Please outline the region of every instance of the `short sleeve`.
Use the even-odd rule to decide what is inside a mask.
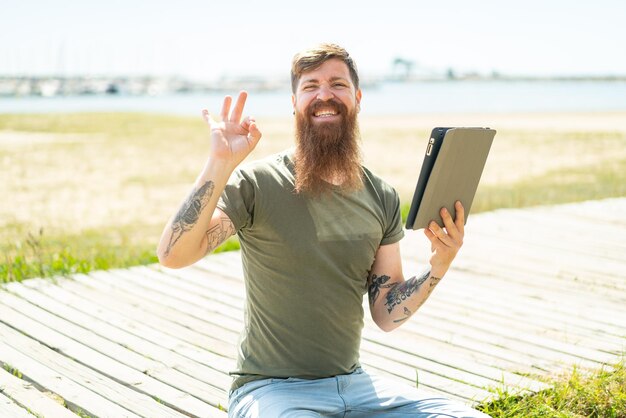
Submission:
[[[240,170],[236,170],[231,176],[226,186],[217,203],[217,207],[227,215],[233,224],[237,232],[242,229],[251,227],[254,219],[255,193],[255,182],[245,173]]]
[[[381,245],[385,245],[392,244],[401,240],[404,236],[404,231],[402,227],[402,222],[400,208],[400,202],[399,197],[395,189],[390,188],[385,197],[386,230],[381,241]]]

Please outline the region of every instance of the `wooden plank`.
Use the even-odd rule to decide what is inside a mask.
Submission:
[[[179,304],[182,303],[204,310],[204,315],[215,313],[232,319],[239,322],[243,321],[243,311],[238,307],[233,307],[211,293],[207,294],[199,294],[196,290],[182,289],[177,286],[172,286],[171,283],[167,283],[127,270],[113,270],[108,272],[122,279],[126,288],[162,296],[167,295],[172,300]]]
[[[153,267],[143,266],[129,269],[128,272],[136,276],[151,280],[166,286],[171,286],[180,291],[201,295],[211,301],[215,301],[228,306],[242,312],[245,305],[245,291],[243,282],[225,279],[222,277],[196,268],[190,267],[176,270]]]
[[[412,382],[415,387],[416,376],[419,376],[419,384],[424,387],[431,389],[435,388],[440,391],[467,399],[488,399],[492,397],[492,394],[478,387],[462,382],[456,381],[445,376],[438,375],[422,369],[418,370],[411,367],[383,357],[372,355],[367,352],[363,352],[361,358],[362,364],[367,368],[371,368],[382,369],[395,376],[404,379],[408,382]]]
[[[430,387],[423,384],[418,378],[417,374],[410,379],[399,376],[391,372],[384,368],[378,368],[373,365],[368,365],[363,369],[376,375],[394,380],[395,381],[402,385],[407,385],[412,387],[416,387],[420,390],[432,394],[437,395],[466,404],[473,403],[473,400],[456,394],[452,394],[438,388]]]
[[[525,376],[517,375],[505,370],[498,369],[477,364],[470,365],[466,362],[454,367],[419,356],[419,349],[414,353],[408,353],[363,339],[361,347],[362,351],[368,352],[409,366],[418,370],[425,370],[438,375],[447,377],[456,381],[464,382],[480,388],[498,387],[511,393],[523,393],[527,391],[537,391],[545,389],[548,385]]]
[[[19,405],[26,408],[34,415],[49,418],[76,418],[76,415],[66,408],[35,388],[33,384],[10,374],[0,367],[0,395],[3,394]],[[11,416],[1,414],[0,416]]]
[[[105,280],[112,286],[129,293],[137,298],[141,298],[163,306],[171,308],[197,319],[209,321],[212,313],[220,316],[221,325],[225,328],[235,331],[240,331],[243,312],[234,312],[231,308],[223,316],[220,310],[203,302],[197,298],[193,298],[195,303],[181,299],[180,293],[177,293],[177,297],[170,295],[167,289],[162,289],[166,293],[160,293],[153,289],[140,287],[126,280],[117,280],[120,278],[112,271],[104,272],[100,271],[91,273],[90,276],[98,279]]]
[[[62,330],[65,335],[89,347],[145,374],[175,386],[182,385],[182,389],[187,390],[191,387],[198,385],[197,379],[190,379],[191,375],[201,374],[204,370],[198,365],[190,365],[189,368],[195,370],[190,374],[180,373],[167,367],[163,364],[137,354],[126,347],[112,342],[92,332],[95,322],[91,325],[90,329],[86,329],[32,307],[28,307],[25,302],[21,303],[17,300],[11,300],[9,304],[24,313],[30,314],[31,318],[35,318],[40,322],[52,329]],[[221,387],[216,387],[212,391],[205,387],[204,390],[208,393],[212,393],[221,398],[225,395]],[[211,376],[215,379],[218,375],[214,372]]]
[[[28,411],[17,404],[11,399],[0,392],[0,416],[3,417],[26,418],[33,418],[34,416],[28,412]]]
[[[0,320],[18,329],[49,347],[100,373],[105,377],[129,387],[136,391],[154,398],[160,399],[165,405],[178,410],[187,411],[199,417],[214,412],[223,399],[223,395],[210,386],[196,382],[185,382],[185,392],[127,366],[82,344],[70,339],[54,330],[48,328],[7,306],[7,301],[11,299],[7,293],[1,294],[2,300],[0,307]],[[38,315],[44,314],[38,311]]]
[[[46,315],[37,315],[37,320],[52,328],[60,329],[64,335],[68,336],[108,356],[116,359],[124,364],[165,382],[175,382],[174,376],[170,376],[164,366],[214,386],[221,391],[229,384],[231,379],[224,373],[211,368],[131,334],[124,330],[113,326],[92,315],[93,305],[84,300],[78,298],[70,299],[64,298],[64,303],[59,302],[28,287],[35,286],[41,288],[52,288],[52,291],[61,289],[44,280],[29,280],[28,286],[20,285],[9,287],[11,291],[37,306],[66,321],[62,322],[51,319]],[[75,308],[82,307],[83,312]]]
[[[575,321],[561,322],[548,319],[542,328],[541,318],[548,318],[545,312],[539,311],[528,312],[522,324],[518,318],[508,314],[504,308],[500,310],[490,309],[472,304],[465,304],[460,300],[454,300],[452,304],[448,299],[445,304],[438,299],[434,299],[420,312],[424,315],[435,315],[444,308],[447,314],[462,317],[474,323],[483,324],[491,324],[508,329],[513,329],[522,334],[538,335],[547,340],[554,340],[573,345],[597,352],[599,357],[608,354],[612,356],[622,353],[626,342],[624,338],[615,337],[610,339],[603,334],[596,332],[582,332],[580,327],[576,327]],[[487,326],[490,331],[494,330]]]
[[[444,313],[432,310],[428,314],[422,313],[420,323],[412,321],[403,325],[404,329],[411,332],[420,332],[424,327],[424,323],[430,323],[434,327],[471,338],[487,341],[491,344],[506,347],[513,352],[520,352],[533,354],[541,358],[556,361],[567,361],[578,364],[597,367],[610,361],[615,357],[609,354],[591,350],[571,344],[567,344],[560,341],[543,338],[537,335],[521,333],[517,330],[499,326],[492,322],[486,323],[479,323],[463,317],[449,317]]]
[[[513,352],[508,347],[500,346],[452,332],[439,330],[435,326],[425,327],[421,333],[417,334],[404,328],[400,328],[389,334],[385,334],[371,326],[366,326],[363,331],[363,338],[382,345],[409,353],[419,352],[421,357],[442,363],[452,367],[463,368],[463,364],[470,365],[475,363],[490,367],[501,368],[520,374],[532,374],[558,371],[562,367],[555,367],[555,361],[539,357],[533,353]]]
[[[94,280],[93,278],[77,277],[75,283],[63,282],[63,288],[74,292],[78,296],[84,296],[96,305],[102,303],[102,309],[109,308],[111,313],[116,312],[126,324],[120,326],[135,334],[174,351],[184,342],[206,352],[206,355],[221,363],[228,362],[227,358],[235,353],[232,344],[221,339],[228,334],[227,330],[212,335],[197,333],[194,323],[198,324],[204,320],[196,316],[188,315],[172,306],[162,304],[148,296],[141,299],[138,295],[119,293],[117,289],[107,288],[108,284],[105,280]],[[130,303],[140,310],[136,312],[141,321],[136,321],[134,316],[123,316],[134,309]],[[213,316],[204,319],[217,323],[223,318],[217,316]],[[127,305],[114,304],[116,300],[128,298]],[[106,288],[101,293],[89,288],[89,286]]]
[[[578,289],[580,285],[594,293],[598,292],[609,299],[618,295],[623,301],[624,282],[613,272],[605,273],[597,272],[590,268],[574,267],[575,263],[565,260],[559,260],[554,252],[550,255],[555,257],[548,261],[536,254],[530,255],[516,247],[499,242],[495,243],[478,242],[478,237],[467,238],[456,262],[455,269],[462,270],[499,277],[503,280],[510,276],[521,276],[535,282],[539,280],[546,285],[550,285],[556,290],[561,290],[566,294],[582,293]],[[588,260],[588,262],[606,266],[607,262]],[[491,254],[491,260],[485,260],[485,253]],[[622,292],[616,295],[615,290]]]
[[[483,226],[489,224],[488,228],[479,227],[475,233],[483,233],[492,234],[499,230],[507,230],[507,235],[497,235],[503,239],[510,239],[514,236],[522,241],[532,246],[536,245],[547,248],[558,248],[569,249],[575,253],[594,254],[621,260],[618,250],[625,247],[622,237],[623,226],[621,227],[614,221],[604,223],[574,215],[568,215],[563,208],[539,208],[507,211],[506,218],[497,212],[482,215],[478,221]],[[581,241],[581,236],[588,245],[584,247],[577,246],[576,243]]]
[[[449,301],[453,301],[455,306],[467,308],[475,307],[477,311],[488,313],[519,322],[519,317],[524,317],[524,322],[545,329],[552,327],[556,329],[570,328],[577,335],[603,339],[608,342],[615,343],[622,340],[620,327],[595,321],[584,314],[585,309],[577,306],[573,308],[561,308],[557,306],[571,303],[576,305],[578,301],[568,301],[565,297],[560,304],[551,303],[545,299],[545,295],[531,294],[523,295],[518,288],[511,286],[506,289],[493,289],[488,286],[481,286],[473,275],[456,271],[437,288],[425,308],[435,301],[452,305]],[[609,308],[617,310],[622,307],[608,303]],[[478,282],[477,286],[466,285],[469,282]],[[449,281],[459,281],[463,282],[450,285]],[[599,303],[594,298],[588,297],[592,302]]]
[[[562,284],[547,283],[541,276],[541,287],[537,281],[537,274],[524,274],[521,268],[512,272],[508,269],[489,271],[494,269],[493,263],[487,266],[481,261],[480,266],[482,272],[478,273],[465,265],[463,270],[458,267],[451,271],[440,288],[455,288],[462,292],[471,292],[475,295],[484,294],[486,300],[488,296],[496,301],[500,299],[515,299],[515,305],[528,304],[563,313],[570,316],[584,309],[586,318],[599,324],[607,324],[621,330],[625,313],[623,309],[615,310],[613,304],[622,307],[621,297],[614,290],[612,298],[607,298],[603,295],[594,295],[593,289],[585,287],[579,290],[580,283],[574,282],[568,282],[564,288]],[[405,264],[409,267],[417,270],[417,264],[407,259]],[[466,280],[450,280],[452,276],[466,277]],[[498,279],[499,275],[505,279]],[[450,282],[455,282],[453,287]]]
[[[139,416],[123,408],[117,404],[75,382],[63,374],[53,369],[55,363],[40,362],[29,357],[20,350],[14,348],[6,343],[3,337],[0,341],[0,351],[2,355],[2,361],[10,364],[19,369],[25,378],[50,391],[59,394],[73,410],[79,410],[89,415],[103,417],[137,417]],[[5,331],[10,328],[0,324],[0,330]]]
[[[428,307],[434,305],[440,309],[444,307],[453,311],[463,310],[465,316],[470,315],[483,316],[493,312],[491,319],[487,316],[486,320],[506,322],[508,317],[511,322],[518,321],[516,327],[523,329],[537,329],[544,333],[550,330],[550,324],[561,331],[563,327],[572,329],[572,332],[582,338],[597,339],[602,335],[602,341],[590,342],[597,349],[608,349],[612,346],[621,345],[623,338],[619,335],[620,331],[618,327],[611,325],[594,324],[583,317],[585,310],[581,308],[581,312],[574,310],[567,313],[558,312],[549,307],[551,305],[529,298],[521,297],[511,290],[505,295],[498,297],[499,293],[486,289],[458,289],[459,286],[451,286],[444,280],[421,311],[426,312],[434,308]],[[455,277],[460,274],[455,273],[446,279],[467,281],[465,277]],[[524,322],[519,322],[520,316],[524,316]],[[508,305],[511,309],[507,310]],[[616,310],[620,309],[616,306]],[[543,318],[547,318],[544,322]]]

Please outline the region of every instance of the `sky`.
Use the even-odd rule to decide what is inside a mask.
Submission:
[[[293,54],[317,42],[335,42],[345,47],[355,59],[363,78],[390,74],[394,58],[400,57],[413,61],[415,70],[424,73],[438,73],[452,67],[456,72],[499,73],[509,75],[549,76],[560,75],[626,75],[626,3],[620,0],[569,1],[561,0],[474,0],[393,0],[361,1],[321,0],[311,2],[292,0],[151,0],[0,0],[0,75],[138,75],[177,76],[200,81],[218,80],[222,76],[287,77]]]

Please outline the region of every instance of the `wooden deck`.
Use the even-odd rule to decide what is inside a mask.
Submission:
[[[503,210],[469,217],[465,244],[452,269],[414,319],[390,334],[379,331],[369,319],[363,332],[361,355],[364,368],[392,377],[400,383],[415,385],[417,372],[420,387],[471,403],[495,396],[489,387],[516,391],[539,390],[545,387],[537,378],[570,370],[574,366],[596,368],[616,362],[626,350],[626,198],[522,210]],[[0,384],[0,417],[27,417],[31,413],[47,417],[76,417],[72,410],[98,417],[163,417],[176,416],[225,417],[229,371],[234,363],[235,345],[242,322],[244,290],[238,252],[210,256],[187,270],[169,270],[154,266],[98,272],[53,280],[32,280],[4,285],[0,291]],[[415,274],[424,268],[429,247],[421,232],[409,234],[402,242],[406,273]]]

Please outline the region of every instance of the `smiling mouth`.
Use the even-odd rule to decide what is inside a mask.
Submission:
[[[325,118],[335,116],[339,115],[337,114],[339,113],[335,110],[327,109],[322,109],[314,112],[314,116],[318,118]]]

